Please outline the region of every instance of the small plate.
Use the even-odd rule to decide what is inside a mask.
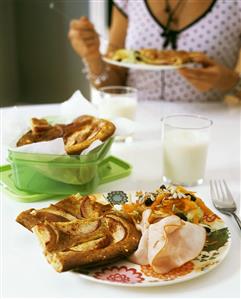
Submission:
[[[204,217],[203,222],[211,228],[212,232],[207,235],[206,243],[199,256],[192,260],[177,268],[172,270],[168,273],[163,275],[155,272],[150,265],[142,266],[135,264],[126,260],[106,266],[99,267],[89,271],[81,272],[72,272],[76,275],[78,275],[82,278],[106,284],[129,287],[146,287],[163,286],[183,282],[200,276],[208,272],[220,264],[227,254],[231,244],[230,232],[224,222],[216,214],[212,213]],[[121,204],[130,201],[136,201],[136,196],[134,192],[126,193],[122,191],[113,191],[106,194],[99,194],[95,196],[101,200],[108,201],[113,204]]]
[[[138,63],[122,62],[117,61],[103,57],[103,60],[108,63],[116,66],[128,68],[132,69],[143,70],[155,71],[168,70],[173,70],[185,67],[192,67],[193,65],[192,63],[179,65],[155,65],[142,63]]]

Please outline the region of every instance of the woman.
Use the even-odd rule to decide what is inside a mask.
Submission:
[[[114,0],[108,51],[112,51],[119,48],[124,48],[137,50],[141,48],[175,49],[201,52],[195,59],[202,66],[198,68],[184,68],[178,71],[163,71],[159,72],[135,70],[109,66],[102,61],[99,49],[99,38],[93,26],[85,16],[77,20],[73,20],[70,25],[69,38],[74,49],[84,60],[88,67],[90,80],[97,88],[110,85],[127,85],[135,87],[139,90],[141,99],[145,99],[173,101],[211,101],[220,100],[224,94],[239,96],[241,89],[241,82],[239,73],[235,71],[241,48],[241,1],[237,0],[155,0]]]

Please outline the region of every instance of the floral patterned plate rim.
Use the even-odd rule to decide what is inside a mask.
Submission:
[[[128,261],[127,259],[110,265],[98,267],[84,272],[72,272],[83,278],[93,281],[106,284],[129,287],[151,287],[169,285],[178,283],[193,279],[202,275],[212,270],[222,262],[228,253],[231,243],[230,232],[222,219],[214,213],[212,213],[204,218],[203,222],[212,228],[211,232],[207,236],[205,245],[199,256],[192,260],[177,268],[172,270],[166,274],[161,274],[154,272],[150,265],[141,266]],[[110,202],[118,205],[126,202],[135,200],[135,192],[126,193],[122,191],[113,191],[107,194],[105,193],[96,195],[99,199]]]

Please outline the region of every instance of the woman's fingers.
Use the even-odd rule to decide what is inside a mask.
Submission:
[[[83,34],[78,31],[74,30],[70,30],[68,34],[68,38],[71,40],[76,40],[80,42],[82,42],[86,44],[87,47],[90,42],[93,43],[98,43],[98,36],[95,34]]]
[[[79,36],[79,35],[78,31],[72,29],[70,30],[69,30],[68,34],[68,38],[71,39],[78,38]]]
[[[200,91],[204,92],[210,90],[212,87],[214,83],[215,77],[215,72],[211,69],[204,69],[206,68],[197,69],[183,68],[179,70],[179,73],[191,84],[197,89]]]
[[[80,20],[72,20],[70,24],[70,28],[69,33],[68,35],[70,39],[73,38],[78,38],[83,40],[84,41],[88,41],[92,39],[94,39],[98,37],[98,35],[94,29],[94,28],[93,24],[90,23],[86,17],[81,17]]]
[[[179,69],[180,73],[182,73],[184,75],[193,75],[198,76],[207,74],[211,74],[213,73],[213,69],[211,67],[207,68],[203,68],[199,67],[201,68],[183,68]]]
[[[70,24],[70,28],[73,29],[80,30],[78,29],[94,30],[94,25],[87,19],[85,18],[87,17],[82,17],[78,20],[76,19],[71,21]]]
[[[198,62],[204,66],[200,68],[183,68],[179,70],[179,73],[188,81],[195,87],[199,90],[204,91],[215,89],[219,90],[223,92],[228,91],[238,80],[238,74],[234,71],[221,64],[218,63],[211,59],[203,53],[193,53],[193,61]]]
[[[93,24],[85,17],[82,17],[78,20],[73,20],[71,21],[68,36],[72,45],[74,49],[80,56],[85,58],[99,55],[99,37],[94,28]]]
[[[93,30],[86,30],[83,29],[79,30],[79,33],[81,37],[85,38],[89,38],[94,37],[92,38],[98,37],[98,34]]]
[[[202,80],[211,79],[213,80],[216,74],[216,73],[215,69],[211,68],[203,68],[197,69],[183,68],[179,70],[179,73],[183,76],[189,78],[199,79]]]
[[[190,84],[199,91],[204,92],[209,91],[211,89],[210,84],[207,83],[207,82],[194,79],[187,79]]]
[[[198,63],[204,65],[202,66],[207,67],[215,65],[215,62],[211,59],[205,54],[201,52],[197,52],[192,54],[192,60],[194,63]]]

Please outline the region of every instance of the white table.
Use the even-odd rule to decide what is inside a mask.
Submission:
[[[134,288],[109,286],[84,280],[73,274],[69,273],[57,274],[47,263],[41,252],[39,245],[34,237],[30,233],[15,222],[16,216],[22,211],[33,207],[38,208],[47,206],[52,200],[29,204],[16,202],[1,192],[3,257],[2,261],[3,271],[3,285],[2,292],[3,297],[70,297],[93,298],[160,298],[220,298],[229,297],[236,298],[240,297],[240,232],[233,219],[225,215],[221,216],[230,228],[232,239],[232,245],[229,253],[225,260],[214,270],[196,279],[172,286],[145,288]],[[145,190],[152,190],[160,185],[162,172],[160,152],[161,144],[160,118],[165,114],[180,112],[201,114],[209,117],[215,122],[212,131],[212,142],[210,148],[205,181],[203,185],[194,188],[211,208],[213,207],[210,201],[208,182],[209,178],[225,178],[229,184],[237,203],[240,204],[240,108],[231,109],[218,104],[183,104],[156,102],[143,102],[139,104],[137,119],[140,127],[133,143],[123,144],[114,144],[110,152],[130,162],[134,166],[132,175],[127,178],[101,186],[98,191],[122,190],[127,191],[140,189]],[[21,117],[27,119],[33,116],[54,115],[58,110],[58,105],[21,106]],[[13,120],[13,109],[4,107],[1,111],[3,139],[6,124]],[[3,143],[1,151],[2,159],[1,164],[6,160],[6,147]]]

